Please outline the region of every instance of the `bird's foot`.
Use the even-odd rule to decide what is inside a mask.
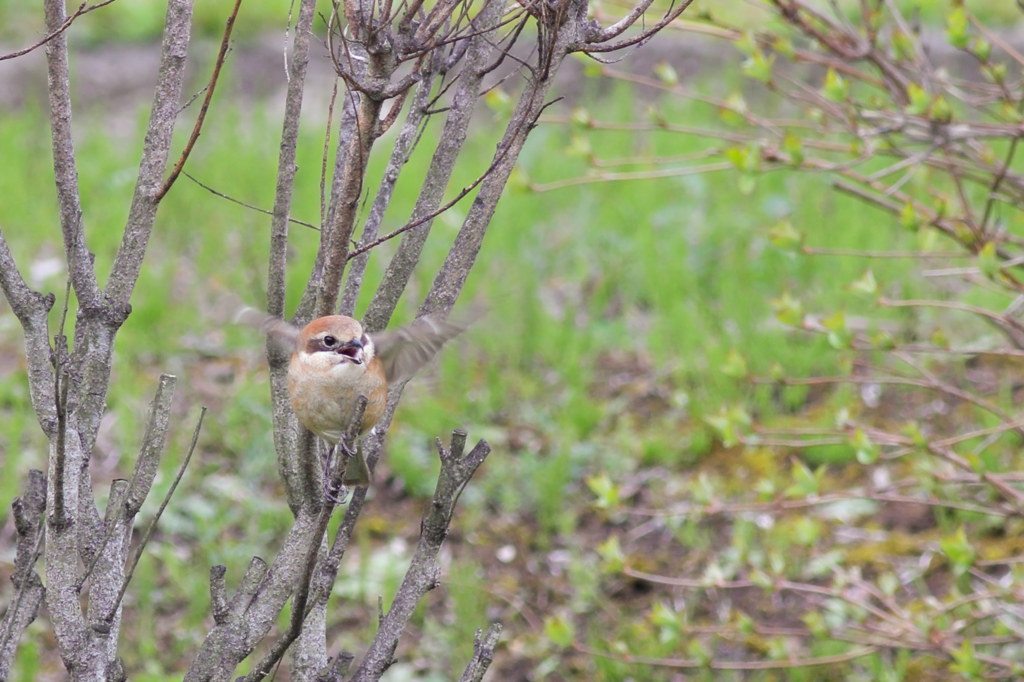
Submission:
[[[344,504],[347,499],[348,493],[348,489],[344,484],[336,485],[334,483],[331,469],[340,466],[340,463],[334,461],[338,450],[339,449],[348,456],[347,448],[342,442],[330,448],[325,462],[322,474],[322,486],[325,499],[337,505]]]
[[[343,439],[339,441],[335,447],[340,450],[350,459],[356,455],[356,449],[353,448]]]
[[[348,498],[349,488],[343,485],[337,489],[333,489],[329,482],[325,479],[323,490],[324,496],[326,500],[336,505],[342,505],[346,503]]]

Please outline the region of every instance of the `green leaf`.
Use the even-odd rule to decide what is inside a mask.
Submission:
[[[977,258],[977,264],[981,272],[990,279],[995,279],[1000,272],[1001,265],[994,242],[989,242],[980,249]]]
[[[913,40],[910,36],[900,31],[894,31],[892,38],[892,43],[893,51],[898,60],[912,60],[916,57],[916,53]]]
[[[1000,108],[1001,115],[1008,120],[1018,124],[1024,122],[1024,117],[1011,102],[1003,102]]]
[[[749,110],[744,98],[739,92],[735,91],[725,99],[725,106],[720,108],[718,112],[719,117],[726,123],[734,126],[743,125],[746,121],[745,115]]]
[[[940,539],[939,544],[940,548],[950,561],[954,574],[958,576],[965,574],[972,566],[976,557],[976,552],[968,541],[963,527],[960,527],[954,536]]]
[[[666,62],[662,61],[657,64],[654,68],[655,75],[666,85],[674,86],[678,84],[679,80],[678,75],[674,68]]]
[[[796,51],[791,41],[787,38],[783,36],[776,36],[772,45],[773,49],[790,60],[794,59],[796,55]]]
[[[1006,73],[1006,63],[988,63],[982,67],[982,73],[986,78],[995,83],[1000,84],[1005,81]],[[1013,105],[1009,102],[1004,102],[1004,105],[1009,105],[1013,109]]]
[[[593,120],[588,110],[583,107],[576,107],[571,111],[570,120],[573,125],[587,127],[591,127],[593,123]]]
[[[740,407],[728,408],[722,407],[716,415],[707,415],[703,417],[703,421],[714,429],[726,447],[731,447],[739,443],[739,434],[746,430],[751,424],[750,416]]]
[[[768,236],[771,243],[775,246],[786,251],[796,251],[801,248],[804,240],[804,235],[796,230],[788,218],[780,221],[768,231]]]
[[[857,295],[873,300],[877,298],[878,294],[878,285],[871,269],[867,269],[861,277],[850,284],[848,288]]]
[[[792,477],[794,482],[786,489],[785,495],[792,498],[805,497],[818,494],[820,483],[819,476],[802,462],[797,461],[793,463],[792,472]],[[824,475],[824,466],[819,471]]]
[[[822,638],[828,636],[828,627],[822,614],[816,611],[808,611],[801,617],[809,632],[815,637]]]
[[[710,415],[703,417],[703,421],[712,428],[727,447],[737,443],[736,434],[732,423],[725,415]]]
[[[654,606],[649,617],[650,622],[659,629],[659,640],[661,644],[668,644],[678,642],[682,629],[682,624],[680,616],[670,607],[662,602],[658,602]]]
[[[746,377],[748,372],[746,362],[743,356],[736,349],[732,349],[729,353],[725,362],[720,367],[720,371],[727,376],[734,378],[742,378]]]
[[[950,44],[958,49],[962,49],[967,46],[969,41],[968,30],[968,17],[964,8],[961,6],[955,8],[947,17],[947,39]]]
[[[981,38],[977,38],[972,47],[972,53],[982,62],[988,62],[991,52],[991,44]]]
[[[901,433],[911,439],[916,447],[921,448],[926,448],[928,444],[927,439],[921,430],[918,424],[914,422],[909,422],[901,429]]]
[[[619,502],[619,488],[611,479],[607,473],[602,472],[600,475],[586,478],[586,483],[591,491],[597,498],[595,505],[599,508],[604,509],[613,508],[617,506]]]
[[[821,320],[822,325],[829,331],[828,338],[830,345],[839,350],[851,347],[854,336],[849,330],[845,322],[844,313],[840,310]]]
[[[850,423],[850,412],[848,407],[844,406],[838,409],[833,420],[836,429],[845,429]]]
[[[971,679],[983,679],[982,675],[984,671],[984,664],[977,660],[972,639],[967,636],[964,640],[959,650],[952,648],[949,652],[955,662],[949,666],[952,672],[960,673]]]
[[[803,321],[803,311],[802,306],[799,300],[793,298],[788,292],[784,292],[780,298],[770,300],[770,303],[775,313],[776,318],[784,324],[796,327],[802,327]]]
[[[847,99],[849,92],[849,84],[831,68],[827,73],[822,93],[826,99],[835,102],[842,102]]]
[[[549,640],[559,647],[568,647],[572,645],[575,639],[574,627],[571,622],[565,616],[559,615],[546,618],[544,624],[545,634]]]
[[[890,334],[884,331],[879,331],[871,336],[871,342],[878,350],[891,350],[896,347],[896,342]]]
[[[756,172],[759,168],[761,146],[753,142],[743,147],[732,147],[725,150],[725,157],[739,170],[743,172],[750,173]]]
[[[874,463],[878,460],[879,452],[878,447],[862,429],[858,427],[855,432],[850,444],[855,448],[857,461],[864,465],[869,465]]]
[[[767,57],[761,52],[757,51],[741,65],[741,70],[743,74],[755,80],[765,83],[771,82],[772,78],[772,67],[775,59],[773,54]]]
[[[655,625],[661,627],[670,627],[674,626],[678,627],[679,623],[679,617],[677,613],[661,601],[655,604],[649,617],[650,621]]]
[[[531,190],[531,182],[526,172],[517,164],[508,178],[507,186],[514,192],[523,192]]]
[[[599,545],[597,549],[602,559],[602,566],[603,570],[609,573],[618,573],[623,570],[625,563],[625,558],[618,537],[613,535],[607,540]]]
[[[508,94],[500,87],[495,87],[486,93],[484,97],[486,104],[495,112],[503,115],[511,111],[511,100]]]
[[[938,96],[933,102],[928,112],[931,119],[940,123],[948,123],[952,120],[953,114],[952,109],[946,100],[942,96]]]
[[[908,114],[917,115],[923,115],[928,111],[931,100],[930,95],[920,86],[912,82],[908,87],[907,93],[910,103],[906,106],[905,110]]]
[[[900,214],[900,224],[908,231],[916,231],[921,227],[922,223],[916,212],[915,208],[912,202],[908,201],[905,205]]]
[[[733,41],[734,45],[740,52],[749,57],[756,53],[759,49],[755,35],[752,31],[746,31],[737,39]]]
[[[783,139],[783,150],[788,153],[790,159],[790,163],[795,166],[800,166],[803,162],[805,158],[803,151],[802,143],[799,137],[787,131]]]
[[[821,320],[822,325],[829,331],[846,331],[847,329],[843,312],[840,310]]]
[[[970,452],[965,457],[972,470],[980,475],[983,475],[987,473],[987,467],[985,461],[975,452]]]
[[[716,491],[713,483],[706,472],[701,472],[693,483],[692,495],[695,501],[702,505],[708,505],[716,499]]]
[[[588,158],[592,155],[592,150],[588,136],[584,135],[572,134],[570,144],[563,150],[567,157]]]
[[[774,584],[771,576],[759,569],[755,569],[749,574],[749,578],[755,586],[767,591],[772,588]]]
[[[801,546],[808,547],[814,546],[821,536],[822,525],[819,519],[809,516],[799,516],[793,523],[792,529],[793,533],[792,539],[797,544]]]

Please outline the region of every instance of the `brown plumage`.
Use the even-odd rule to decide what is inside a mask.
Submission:
[[[354,318],[339,315],[322,317],[309,322],[301,331],[284,321],[246,308],[238,316],[238,321],[260,327],[273,339],[291,351],[288,378],[288,388],[292,407],[299,421],[308,429],[334,446],[341,440],[352,419],[357,399],[361,394],[368,399],[359,434],[360,439],[372,429],[383,415],[389,386],[409,379],[438,353],[444,343],[463,331],[465,327],[428,316],[402,328],[369,336]],[[369,473],[360,449],[347,468],[344,483],[351,485],[369,484]]]

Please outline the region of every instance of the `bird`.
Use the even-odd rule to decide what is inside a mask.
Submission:
[[[324,316],[311,321],[301,330],[285,321],[246,307],[236,316],[236,321],[262,328],[272,340],[291,352],[287,380],[291,406],[299,422],[334,448],[341,444],[351,458],[342,482],[348,486],[364,486],[370,483],[369,471],[359,445],[384,414],[389,387],[409,380],[440,351],[443,345],[466,329],[466,325],[450,322],[436,316],[425,316],[408,325],[389,331],[367,334],[360,323],[352,317],[341,315]],[[365,396],[367,403],[357,437],[355,453],[342,440],[353,418],[359,396]]]

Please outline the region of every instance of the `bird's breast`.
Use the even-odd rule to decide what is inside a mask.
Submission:
[[[356,401],[360,395],[366,396],[368,403],[360,429],[360,437],[369,431],[381,417],[386,403],[387,387],[380,361],[375,358],[363,366],[345,361],[338,362],[326,353],[297,353],[292,356],[288,377],[288,388],[293,409],[299,421],[311,431],[333,443],[339,441],[351,422]]]

